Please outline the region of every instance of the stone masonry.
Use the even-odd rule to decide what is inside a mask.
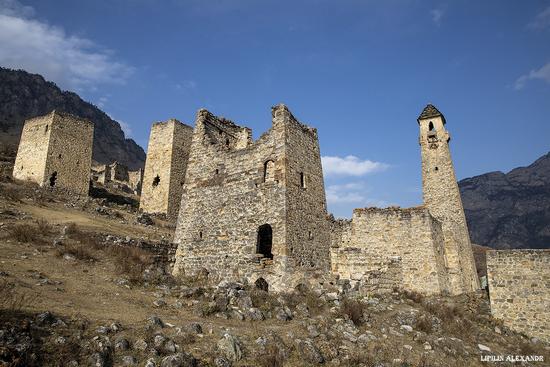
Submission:
[[[55,110],[49,114],[27,120],[24,125],[12,176],[16,179],[32,181],[37,183],[41,186],[63,189],[82,196],[88,195],[92,155],[93,134],[94,126],[92,122]]]
[[[433,218],[427,209],[423,207],[404,209],[393,207],[384,209],[377,208],[355,209],[351,223],[335,222],[332,231],[339,234],[333,237],[332,268],[342,278],[351,280],[358,288],[366,291],[374,290],[378,292],[391,291],[396,287],[425,294],[440,294],[448,291],[448,281],[445,269],[442,231],[440,222]]]
[[[472,292],[479,289],[479,284],[463,209],[448,145],[449,135],[444,127],[445,120],[442,114],[432,105],[428,105],[422,112],[418,119],[421,145],[424,206],[410,209],[390,208],[385,209],[371,208],[354,210],[352,221],[334,221],[331,228],[331,249],[332,271],[341,278],[347,279],[367,291],[372,290],[377,292],[390,291],[395,287],[427,294],[439,294],[443,293],[458,294]]]
[[[422,112],[418,119],[420,131],[419,143],[421,147],[422,163],[422,175],[424,204],[433,216],[441,222],[442,226],[445,250],[445,256],[446,266],[449,274],[450,294],[459,294],[475,291],[480,288],[475,265],[472,248],[463,207],[452,161],[449,146],[450,136],[445,127],[446,122],[445,117],[430,103]]]
[[[154,123],[151,130],[141,192],[140,209],[145,212],[163,214],[172,219],[176,218],[179,210],[182,191],[185,180],[193,130],[190,126],[183,124],[174,118],[164,122]]]
[[[495,250],[487,252],[487,273],[490,296],[491,312],[494,317],[503,321],[505,325],[514,330],[550,343],[550,250]]]
[[[307,274],[318,271],[328,274],[330,263],[329,252],[330,236],[317,131],[297,121],[285,105],[278,105],[272,108],[272,127],[257,140],[252,142],[252,131],[248,128],[239,126],[226,119],[217,117],[205,110],[200,110],[197,115],[175,236],[178,246],[174,275],[192,275],[206,268],[212,279],[248,279],[252,281],[262,277],[275,289],[291,285]]]

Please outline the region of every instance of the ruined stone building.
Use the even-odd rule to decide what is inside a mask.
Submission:
[[[206,268],[212,279],[264,279],[276,288],[290,285],[312,277],[313,273],[332,274],[366,291],[390,291],[396,287],[428,294],[475,292],[479,287],[469,237],[448,144],[449,135],[445,128],[445,117],[433,106],[429,104],[418,118],[422,163],[424,205],[416,208],[376,208],[354,209],[352,220],[335,220],[327,215],[325,195],[317,131],[299,122],[283,104],[272,108],[272,128],[253,142],[251,130],[202,110],[198,112],[194,130],[174,120],[153,125],[146,164],[141,207],[143,211],[173,215],[179,211],[175,239],[178,246],[174,274],[194,274]]]
[[[169,218],[176,218],[179,210],[182,190],[184,184],[193,132],[192,127],[184,124],[175,119],[171,119],[165,122],[154,123],[151,130],[141,192],[140,205],[140,210],[149,213],[164,214]]]
[[[44,186],[64,189],[80,195],[88,195],[92,154],[92,149],[94,125],[90,121],[73,116],[69,114],[54,110],[49,114],[27,120],[24,125],[13,171],[13,177],[16,179],[32,181]]]
[[[143,176],[143,170],[139,169],[135,171],[129,171],[128,167],[116,161],[111,164],[92,164],[92,178],[94,181],[104,185],[112,184],[127,191],[132,191],[138,195],[141,191],[141,187]]]
[[[504,325],[514,330],[550,343],[550,250],[493,250],[487,252],[487,275],[490,294],[491,313],[494,317],[503,321]]]
[[[421,147],[424,206],[409,209],[393,208],[381,209],[377,208],[355,209],[351,221],[335,221],[333,225],[332,248],[332,270],[342,277],[353,281],[363,288],[389,289],[397,287],[429,294],[449,293],[454,294],[468,293],[480,289],[463,208],[448,145],[450,137],[445,128],[445,118],[434,106],[428,105],[422,112],[418,119],[420,131],[419,143]]]
[[[330,265],[329,248],[330,238],[320,153],[316,129],[301,124],[283,104],[272,108],[272,128],[253,142],[251,130],[202,110],[197,114],[174,241],[178,244],[174,274],[193,274],[205,268],[212,279],[236,279],[247,278],[253,281],[261,277],[276,289],[291,285],[305,274],[318,271],[328,274]]]

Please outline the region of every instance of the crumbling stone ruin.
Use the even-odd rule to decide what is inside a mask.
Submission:
[[[164,214],[169,218],[176,218],[179,210],[182,190],[185,180],[193,133],[193,129],[175,119],[171,119],[165,122],[154,123],[151,130],[141,192],[140,209],[147,213]]]
[[[139,169],[136,171],[129,171],[128,167],[116,161],[111,164],[98,164],[92,165],[91,175],[93,180],[105,186],[111,183],[118,187],[138,194],[141,192],[141,188],[143,176],[143,170]]]
[[[66,113],[55,110],[49,114],[27,120],[24,125],[13,171],[13,178],[35,182],[42,186],[64,189],[79,195],[87,195],[89,188],[89,180],[91,165],[94,124],[90,121],[76,117]]]
[[[487,252],[487,273],[490,296],[491,312],[494,317],[503,321],[505,325],[516,331],[535,337],[550,343],[550,250],[493,250]]]
[[[445,118],[434,106],[428,105],[422,112],[418,119],[420,130],[419,142],[421,147],[424,206],[409,209],[391,208],[385,209],[371,208],[354,210],[352,222],[333,221],[332,251],[332,270],[341,277],[352,281],[364,289],[375,288],[379,291],[390,290],[394,287],[398,287],[427,294],[439,294],[443,293],[458,294],[471,292],[480,289],[463,209],[448,145],[450,138],[445,128]]]
[[[195,125],[175,238],[178,246],[174,274],[194,274],[205,268],[212,279],[235,279],[248,278],[253,281],[263,277],[274,289],[291,285],[300,278],[317,270],[328,274],[330,263],[329,251],[330,235],[317,131],[299,122],[283,104],[272,107],[272,127],[257,140],[252,142],[252,131],[202,109],[198,112]]]
[[[272,109],[273,122],[271,129],[253,143],[250,130],[203,110],[198,113],[190,150],[175,238],[178,245],[174,274],[192,274],[206,269],[212,278],[245,278],[254,281],[260,278],[277,287],[287,287],[311,277],[311,272],[331,273],[366,291],[390,291],[396,287],[428,294],[461,294],[479,289],[472,251],[448,145],[449,137],[443,116],[433,105],[428,105],[419,117],[424,196],[424,206],[416,208],[355,209],[351,221],[335,220],[327,215],[322,170],[316,130],[299,123],[284,104]]]
[[[357,287],[363,291],[391,292],[394,288],[401,288],[425,294],[439,294],[449,291],[448,278],[444,263],[443,235],[441,223],[435,219],[425,207],[405,209],[392,207],[384,209],[378,208],[355,209],[351,221],[333,223],[332,264],[332,271],[341,277],[358,283]]]

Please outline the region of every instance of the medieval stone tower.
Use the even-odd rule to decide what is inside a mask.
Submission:
[[[285,105],[278,105],[272,108],[272,127],[257,140],[252,142],[252,131],[248,128],[239,126],[226,119],[217,117],[205,110],[200,110],[197,115],[174,241],[178,244],[174,274],[193,274],[204,268],[212,279],[266,279],[273,288],[289,286],[309,272],[318,270],[327,273],[330,265],[329,247],[330,236],[317,131],[297,121]]]
[[[79,195],[88,195],[92,155],[92,149],[94,126],[92,122],[55,110],[49,114],[27,120],[24,125],[12,176],[17,179],[32,181],[37,183],[41,186],[63,189]]]
[[[479,285],[467,226],[459,190],[449,148],[450,136],[445,127],[446,121],[443,115],[433,105],[428,104],[418,118],[420,133],[419,142],[421,147],[422,165],[423,193],[424,204],[429,210],[433,217],[442,223],[444,243],[445,265],[447,267],[451,294],[457,294],[471,292],[479,289]]]
[[[165,122],[157,122],[152,125],[141,191],[140,208],[143,212],[163,214],[172,219],[176,218],[179,211],[182,189],[184,183],[191,144],[193,129],[175,119],[171,119]]]

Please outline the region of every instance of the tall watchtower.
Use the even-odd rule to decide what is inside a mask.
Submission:
[[[424,204],[433,216],[442,223],[444,240],[445,262],[449,273],[450,293],[457,294],[471,292],[479,289],[479,285],[466,220],[449,148],[450,136],[445,127],[446,123],[445,117],[435,106],[428,104],[418,118],[420,133],[419,142],[421,147],[422,165],[423,196]]]

